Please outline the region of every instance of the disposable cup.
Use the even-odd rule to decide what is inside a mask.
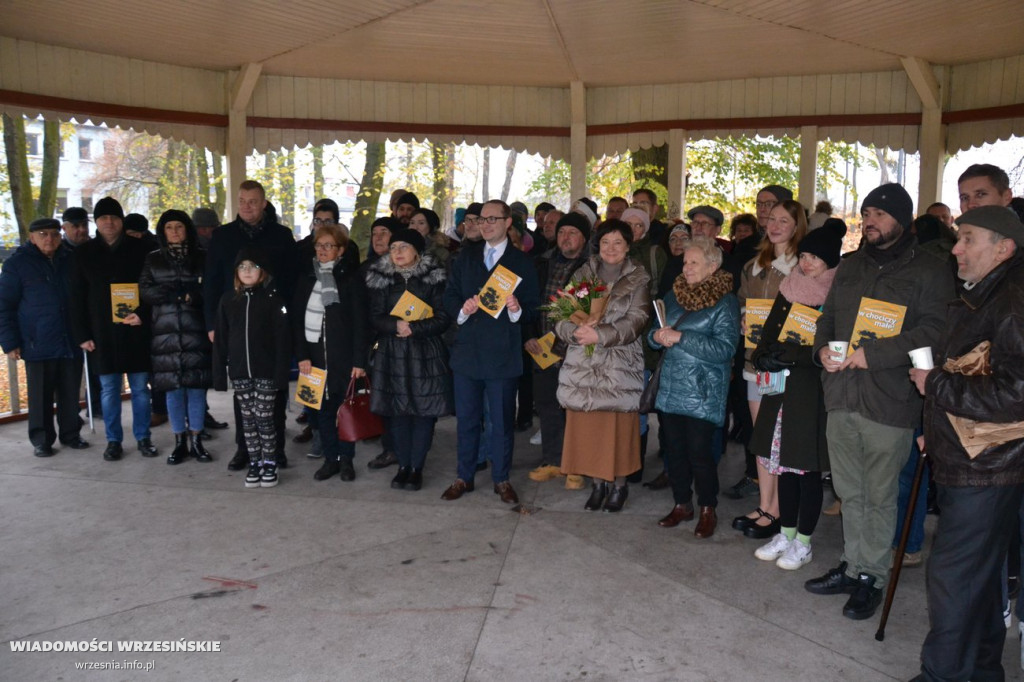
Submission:
[[[921,347],[908,352],[913,367],[919,369],[929,370],[934,368],[933,356],[931,347]]]
[[[841,361],[845,360],[848,350],[849,342],[845,341],[829,341],[828,344],[829,351],[834,361]]]

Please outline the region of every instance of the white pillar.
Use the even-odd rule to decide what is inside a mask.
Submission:
[[[920,127],[918,145],[921,161],[917,212],[922,213],[927,206],[936,201],[940,197],[946,145],[946,129],[941,122],[944,93],[948,88],[942,87],[931,64],[919,57],[904,57],[900,60],[922,104],[922,122]],[[944,82],[948,84],[948,72],[940,68]]]
[[[816,178],[817,160],[818,126],[801,126],[800,172],[799,177],[798,198],[805,208],[813,212],[816,201]]]
[[[682,129],[670,129],[668,144],[667,198],[666,215],[670,219],[678,218],[683,214],[686,203],[686,175],[687,171],[686,154],[688,139],[687,131]]]
[[[570,203],[586,195],[587,191],[586,182],[586,165],[587,161],[586,146],[587,139],[586,128],[586,91],[582,81],[571,81],[570,87],[571,126],[570,131],[570,165],[571,169],[570,188]]]
[[[251,150],[247,140],[247,108],[262,68],[260,63],[250,63],[243,66],[232,84],[228,97],[228,126],[225,151],[227,171],[226,192],[228,220],[233,220],[237,212],[237,187],[246,177],[245,159]]]

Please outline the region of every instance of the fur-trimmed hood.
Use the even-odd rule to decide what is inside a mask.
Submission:
[[[373,262],[369,267],[366,274],[366,285],[368,289],[385,290],[392,285],[396,277],[401,277],[407,280],[414,278],[421,279],[425,284],[432,285],[444,282],[447,276],[445,270],[430,253],[425,252],[413,267],[406,270],[401,270],[394,265],[390,258],[382,257]]]

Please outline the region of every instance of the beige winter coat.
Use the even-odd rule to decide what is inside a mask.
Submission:
[[[577,343],[573,335],[578,325],[568,321],[559,322],[555,328],[556,335],[569,346],[559,375],[558,400],[564,408],[582,412],[596,411],[637,412],[643,385],[644,363],[641,338],[650,314],[649,274],[636,261],[630,260],[625,264],[623,275],[612,285],[603,319],[594,326],[600,340],[590,358],[585,355],[585,347]],[[593,256],[572,277],[594,279],[599,263],[599,256]]]

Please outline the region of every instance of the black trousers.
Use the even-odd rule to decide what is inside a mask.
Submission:
[[[81,425],[79,419],[79,393],[82,376],[82,363],[80,359],[66,358],[33,362],[25,362],[28,394],[28,418],[29,438],[33,446],[52,446],[58,437],[54,424],[54,404],[56,401],[56,413],[60,442],[67,443],[79,437]]]
[[[543,370],[533,368],[533,399],[540,420],[542,464],[557,466],[561,465],[562,450],[565,428],[565,412],[556,398],[560,365],[556,364]]]
[[[927,591],[930,627],[921,652],[923,678],[929,680],[971,680],[977,682],[1005,679],[1001,659],[1006,636],[1001,589],[1002,569],[1014,524],[1024,493],[1024,484],[1007,486],[975,487],[938,486],[938,500],[942,510],[927,567]]]
[[[689,503],[692,497],[692,488],[696,489],[698,505],[716,507],[719,484],[716,465],[712,451],[712,441],[717,426],[711,422],[687,416],[659,412],[660,428],[665,432],[664,460],[676,505]]]

